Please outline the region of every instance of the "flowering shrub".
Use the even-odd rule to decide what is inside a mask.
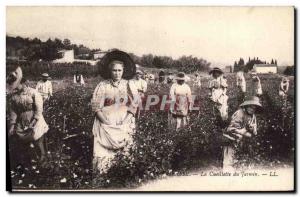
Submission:
[[[202,88],[192,87],[192,92],[198,96],[200,110],[190,112],[190,123],[187,128],[176,131],[169,129],[167,125],[167,111],[156,110],[142,111],[141,116],[137,123],[137,128],[133,138],[135,143],[118,152],[109,171],[105,174],[100,175],[92,170],[93,145],[92,126],[94,118],[91,111],[90,100],[92,92],[99,81],[95,79],[90,79],[86,87],[72,86],[70,81],[65,81],[65,88],[56,92],[49,102],[45,104],[45,118],[50,127],[47,136],[49,162],[45,169],[38,165],[33,148],[29,148],[29,154],[20,160],[20,152],[16,152],[18,146],[24,152],[28,149],[28,145],[21,145],[11,139],[11,177],[13,188],[50,189],[99,189],[121,187],[134,187],[145,181],[171,175],[185,174],[192,170],[214,166],[221,167],[222,142],[221,133],[223,128],[217,125],[212,113],[208,98],[207,79],[203,79]],[[263,91],[262,102],[264,106],[264,111],[258,115],[258,135],[245,144],[238,152],[238,157],[241,165],[276,166],[293,165],[294,157],[294,80],[291,81],[287,107],[283,108],[278,93],[280,78],[274,75],[261,76]],[[235,75],[228,75],[229,116],[233,114],[238,107],[237,98],[238,91],[235,85]],[[149,84],[148,94],[168,94],[170,85]],[[30,158],[27,162],[25,158]]]

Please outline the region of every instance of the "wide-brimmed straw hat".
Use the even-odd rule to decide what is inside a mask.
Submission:
[[[240,106],[241,107],[243,107],[251,105],[257,106],[260,110],[262,107],[262,106],[260,102],[260,99],[259,98],[255,96],[252,96],[250,97],[243,102]]]
[[[51,79],[51,78],[48,73],[43,73],[41,76],[42,78]]]
[[[13,91],[14,89],[20,85],[18,84],[20,84],[23,77],[23,73],[21,67],[18,66],[13,74],[15,78],[15,80],[11,83],[6,83],[7,94],[8,93],[14,92]],[[8,79],[11,76],[8,76],[7,81]],[[7,73],[10,75],[11,75],[11,73]]]
[[[186,77],[185,73],[181,72],[180,72],[176,75],[175,80],[179,80],[186,81],[187,78]]]
[[[223,72],[220,68],[216,67],[214,67],[210,72],[209,70],[209,74],[211,74],[215,72],[222,74],[223,74]]]
[[[111,71],[109,67],[110,64],[114,61],[118,61],[123,63],[124,65],[123,76],[121,77],[128,80],[133,78],[136,72],[136,66],[134,62],[130,56],[125,52],[118,50],[113,50],[115,51],[108,52],[102,59],[99,63],[98,65],[99,67],[99,72],[102,78],[103,77],[105,79],[110,79],[111,77]]]

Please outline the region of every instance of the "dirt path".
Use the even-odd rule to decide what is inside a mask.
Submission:
[[[293,168],[283,168],[275,170],[277,176],[270,176],[270,172],[274,172],[274,170],[251,170],[244,172],[249,174],[243,174],[243,177],[241,171],[239,176],[225,176],[229,173],[223,173],[223,175],[221,171],[200,171],[192,173],[188,176],[175,176],[149,182],[134,190],[143,191],[215,191],[228,190],[226,191],[235,190],[247,191],[252,190],[256,191],[265,190],[289,190],[293,189],[294,179],[293,172]],[[266,173],[268,175],[262,175]],[[206,176],[203,175],[206,173]]]

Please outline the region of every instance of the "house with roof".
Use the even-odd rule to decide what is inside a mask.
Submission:
[[[52,62],[55,63],[72,63],[77,62],[88,63],[92,65],[96,65],[97,61],[91,60],[87,60],[75,59],[74,55],[74,51],[73,49],[71,50],[63,50],[59,51],[59,53],[61,57],[61,58],[53,60]]]
[[[253,69],[253,71],[257,72],[255,73],[260,73],[264,74],[269,73],[277,73],[278,71],[277,65],[273,64],[254,64]]]

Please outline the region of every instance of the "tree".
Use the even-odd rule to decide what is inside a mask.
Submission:
[[[146,54],[148,55],[143,55],[141,58],[141,65],[147,67],[153,67],[153,58],[154,58],[152,54]]]
[[[273,58],[271,61],[271,64],[274,64]]]
[[[64,48],[69,50],[72,49],[71,45],[71,41],[69,39],[65,39],[63,40]]]
[[[244,59],[243,61],[243,57],[242,59],[241,57],[238,63],[239,66],[244,66],[245,64]]]
[[[284,72],[284,75],[294,75],[294,66],[289,66],[287,67],[286,68]]]

